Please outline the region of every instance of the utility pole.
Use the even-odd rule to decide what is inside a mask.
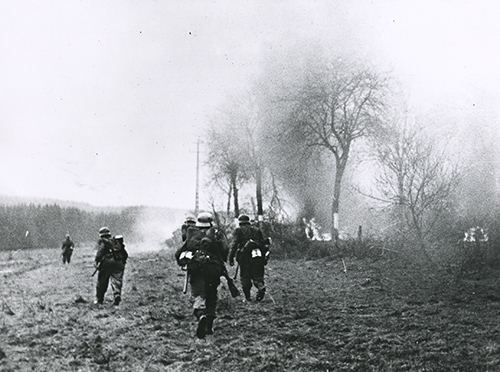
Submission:
[[[200,151],[199,149],[200,145],[200,141],[198,137],[197,143],[196,168],[196,182],[195,201],[195,215],[198,215],[199,209],[199,155]]]

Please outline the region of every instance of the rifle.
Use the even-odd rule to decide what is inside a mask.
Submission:
[[[237,263],[236,269],[235,273],[233,277],[233,280],[236,280],[238,275],[239,267],[239,263]]]
[[[212,202],[212,209],[214,217],[215,223],[217,226],[217,230],[223,235],[224,239],[227,239],[227,237],[225,229],[222,225],[221,220],[220,222],[219,214],[216,212],[214,204]]]
[[[238,297],[240,294],[240,292],[234,283],[233,279],[229,276],[227,269],[223,263],[223,275],[221,276],[224,276],[227,282],[228,286],[230,292],[232,297]]]
[[[97,272],[98,270],[99,272],[100,268],[102,262],[103,261],[99,262],[95,269],[95,270],[91,276],[94,277]]]
[[[187,292],[188,284],[190,277],[190,275],[188,271],[186,269],[186,273],[184,281],[183,290],[183,294],[186,294]]]

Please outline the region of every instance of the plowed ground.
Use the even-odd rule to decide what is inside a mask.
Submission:
[[[384,370],[403,371],[500,371],[500,288],[496,273],[479,274],[454,283],[434,283],[430,288],[427,281],[406,271],[396,271],[389,261],[345,259],[347,274],[340,260],[294,261],[271,261],[267,268],[268,295],[262,303],[244,303],[240,298],[232,299],[224,285],[219,288],[220,299],[214,335],[200,341],[194,338],[195,327],[189,295],[182,295],[183,274],[175,264],[171,251],[132,255],[125,272],[123,302],[119,307],[112,307],[109,291],[104,306],[98,307],[92,304],[96,277],[91,278],[93,249],[83,248],[76,251],[71,264],[63,266],[57,249],[20,252],[9,258],[7,253],[0,254],[1,303],[0,324],[0,371],[94,371],[99,370],[122,371],[376,371]]]

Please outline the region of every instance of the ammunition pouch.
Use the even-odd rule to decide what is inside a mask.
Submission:
[[[201,250],[196,250],[196,251],[192,253],[192,257],[187,264],[187,267],[188,271],[196,271],[201,269],[205,265],[211,261],[211,258],[205,251]]]

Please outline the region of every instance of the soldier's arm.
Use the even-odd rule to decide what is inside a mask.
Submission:
[[[184,223],[181,227],[181,236],[183,243],[186,239],[187,237],[186,233],[187,235],[187,227]]]
[[[175,253],[175,258],[178,264],[180,264],[179,259],[180,261],[180,255],[187,250],[187,241],[185,241],[180,248],[177,249]]]
[[[98,264],[103,258],[106,252],[105,251],[105,247],[106,249],[104,242],[102,242],[102,241],[98,243],[97,250],[95,258],[95,262]]]

